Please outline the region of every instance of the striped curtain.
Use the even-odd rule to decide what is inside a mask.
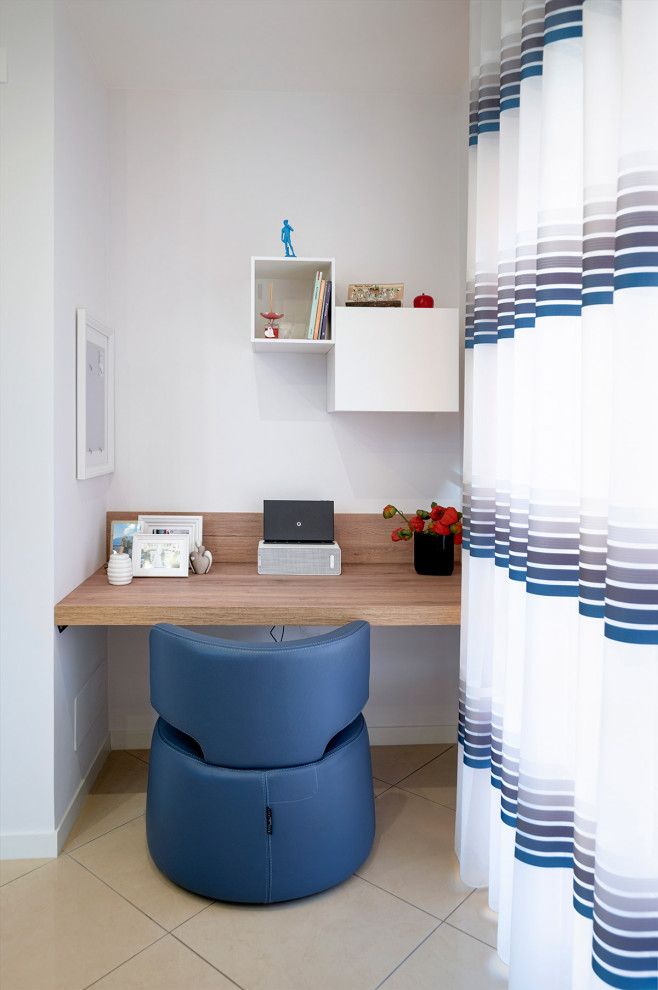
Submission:
[[[460,679],[460,760],[456,847],[465,884],[489,887],[490,906],[498,913],[498,952],[509,965],[511,990],[579,990],[609,987],[637,990],[658,989],[658,0],[471,0],[471,80],[467,302],[466,306],[463,603]]]

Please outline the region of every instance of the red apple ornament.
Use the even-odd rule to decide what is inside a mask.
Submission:
[[[413,304],[415,308],[433,308],[434,304],[433,297],[430,296],[423,293],[419,295],[414,298]]]

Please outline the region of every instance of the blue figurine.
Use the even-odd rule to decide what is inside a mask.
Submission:
[[[287,219],[285,219],[281,234],[281,239],[285,246],[285,257],[296,257],[294,250],[292,247],[290,236],[294,229],[289,224]]]

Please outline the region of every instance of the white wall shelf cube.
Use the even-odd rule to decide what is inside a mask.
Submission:
[[[251,341],[253,352],[289,354],[297,353],[306,354],[326,354],[334,345],[333,340],[284,339],[280,338],[271,339],[263,338],[256,338]]]
[[[335,292],[334,258],[251,257],[251,339],[252,349],[257,352],[323,354],[333,348],[334,300],[332,291],[328,324],[328,338],[324,340],[314,340],[306,338],[315,283],[316,272],[321,271],[324,279],[331,281]],[[293,336],[289,338],[264,338],[265,319],[259,313],[269,311],[269,289],[271,283],[273,287],[274,312],[284,314],[280,322],[293,323]]]
[[[327,355],[327,399],[329,411],[452,412],[459,410],[459,322],[457,309],[386,307],[336,307],[334,315],[334,347]]]

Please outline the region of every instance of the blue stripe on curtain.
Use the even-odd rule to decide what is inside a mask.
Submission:
[[[622,255],[617,255],[615,259],[615,271],[617,271],[628,268],[646,267],[651,268],[658,269],[658,252],[634,252]]]
[[[543,60],[543,46],[531,51],[527,51],[522,54],[520,62],[522,68],[521,75],[522,80],[528,73],[524,72],[524,68],[531,67],[538,68],[540,74],[541,74],[542,68],[541,64]],[[541,63],[538,65],[535,63]]]
[[[612,291],[594,293],[586,291],[585,286],[583,292],[582,306],[599,305],[603,305],[612,304],[614,296]]]
[[[554,585],[542,584],[535,582],[528,582],[526,588],[528,594],[552,597],[578,597],[578,587],[569,585]]]
[[[541,64],[539,65],[534,65],[526,66],[522,71],[522,79],[527,78],[533,76],[538,76],[542,75],[543,68]]]
[[[583,917],[591,920],[592,916],[592,911],[585,905],[575,897],[573,899],[573,906],[576,911]],[[574,888],[576,885],[574,882]]]
[[[515,858],[527,864],[538,867],[545,868],[571,868],[573,864],[573,857],[542,857],[528,853],[516,847],[515,852]]]
[[[648,972],[658,972],[658,960],[640,956],[628,956],[612,951],[604,949],[600,944],[596,944],[596,957],[602,962],[619,969],[625,970],[629,972],[640,971],[643,976]],[[654,988],[656,985],[656,978],[654,977]]]
[[[648,631],[644,631],[633,628],[625,628],[612,625],[606,622],[605,625],[605,637],[613,641],[632,644],[653,645],[658,645],[658,630]]]
[[[611,262],[609,271],[597,273],[591,273],[584,269],[583,278],[583,290],[587,289],[603,287],[613,289],[613,273],[614,261]],[[604,267],[600,263],[597,267]]]
[[[591,605],[581,601],[579,604],[579,613],[582,615],[594,618],[604,618],[604,605]]]
[[[592,967],[597,976],[608,985],[619,990],[656,990],[657,982],[655,976],[627,977],[611,973],[600,965],[594,955],[592,958]]]
[[[582,37],[582,24],[581,24],[550,31],[545,33],[544,40],[545,45],[566,39],[573,38]]]
[[[554,4],[549,0],[546,4],[546,10],[544,26],[544,46],[571,38],[582,37],[582,0],[559,0]]]
[[[658,287],[658,272],[646,271],[648,272],[642,272],[619,275],[615,275],[614,282],[615,291],[622,290],[627,288],[644,287]]]

